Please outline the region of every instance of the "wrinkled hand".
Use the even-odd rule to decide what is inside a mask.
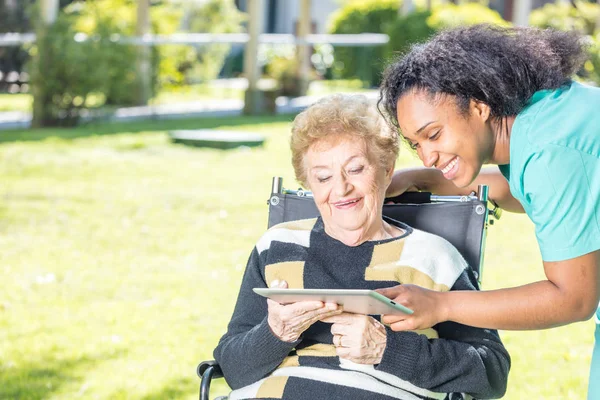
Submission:
[[[274,335],[284,342],[293,342],[297,340],[303,332],[320,319],[339,314],[343,311],[338,308],[337,304],[329,303],[324,303],[320,301],[305,301],[284,305],[278,303],[270,299],[267,299],[268,309],[268,316],[267,320],[270,328]],[[274,281],[271,285],[271,287],[287,288],[287,282]]]
[[[384,353],[387,342],[387,335],[385,326],[372,317],[364,315],[348,313],[342,313],[342,314],[322,319],[323,322],[332,323],[331,332],[333,335],[333,343],[336,348],[336,352],[339,357],[361,364],[372,365],[380,363]]]
[[[439,323],[448,320],[446,305],[442,298],[443,293],[426,289],[415,285],[405,284],[383,289],[378,289],[377,292],[393,300],[397,303],[412,309],[414,313],[410,315],[386,315],[382,316],[382,322],[389,324],[391,329],[395,331],[420,330],[430,328]]]

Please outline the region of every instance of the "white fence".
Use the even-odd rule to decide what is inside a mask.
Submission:
[[[312,34],[303,39],[290,34],[260,34],[258,43],[265,44],[286,44],[303,45],[328,44],[347,47],[382,45],[389,41],[389,36],[385,34],[364,33],[360,34],[338,34],[334,35],[324,34]],[[110,36],[109,40],[118,43],[141,45],[188,44],[189,45],[208,45],[216,43],[243,44],[249,41],[249,35],[244,33],[234,34],[186,33],[169,35],[146,35],[142,37],[126,37],[115,34]],[[35,33],[8,33],[0,35],[0,47],[17,46],[35,42]],[[97,39],[94,36],[90,37],[84,33],[79,33],[74,36],[74,40],[80,42]]]

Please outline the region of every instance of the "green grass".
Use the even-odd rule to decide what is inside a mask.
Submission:
[[[0,399],[197,399],[196,363],[212,357],[212,351],[228,322],[245,264],[252,246],[265,228],[271,176],[282,175],[288,187],[295,187],[287,146],[290,116],[273,117],[155,121],[108,125],[92,125],[71,130],[0,131],[0,277]],[[593,322],[589,321],[557,329],[534,332],[501,332],[513,360],[507,399],[584,399],[592,345]],[[531,224],[523,215],[505,215],[488,233],[484,284],[487,289],[529,282],[544,277]],[[171,128],[216,127],[256,132],[267,136],[265,147],[224,151],[194,148],[171,144],[166,133]],[[400,166],[419,164],[406,150],[400,158]],[[212,386],[215,395],[228,392],[222,380]]]

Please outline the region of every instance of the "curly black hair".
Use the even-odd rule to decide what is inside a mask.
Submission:
[[[423,44],[414,45],[409,52],[389,65],[384,73],[378,107],[380,111],[392,125],[398,128],[397,111],[397,101],[410,90],[422,90],[433,97],[446,94],[455,96],[460,111],[466,114],[471,99],[483,102],[490,106],[492,119],[517,115],[536,91],[544,89],[555,89],[569,82],[585,60],[587,53],[583,39],[579,34],[548,29],[524,28],[509,28],[483,24],[443,31]]]

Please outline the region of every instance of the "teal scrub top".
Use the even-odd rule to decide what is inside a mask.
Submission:
[[[510,136],[510,165],[500,165],[500,170],[509,181],[511,193],[523,206],[527,214],[535,225],[535,230],[543,261],[558,261],[574,258],[600,249],[600,88],[588,86],[573,81],[559,89],[539,91],[534,94],[525,108],[515,119]]]

